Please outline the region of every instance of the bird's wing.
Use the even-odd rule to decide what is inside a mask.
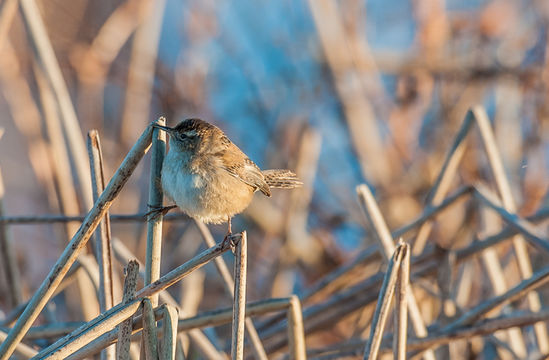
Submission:
[[[227,147],[226,151],[224,151],[222,158],[222,167],[231,175],[254,188],[254,190],[260,190],[265,196],[271,196],[270,189],[261,171],[256,164],[245,155],[237,146],[230,142]]]

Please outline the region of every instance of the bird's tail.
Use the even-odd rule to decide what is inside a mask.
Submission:
[[[296,174],[289,170],[281,169],[262,170],[266,183],[272,188],[284,188],[289,189],[299,187],[301,187],[303,184],[299,179]]]

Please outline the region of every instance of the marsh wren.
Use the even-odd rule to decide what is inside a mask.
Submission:
[[[231,219],[234,215],[242,212],[250,203],[255,192],[259,191],[267,196],[271,197],[271,188],[296,188],[303,184],[292,171],[279,169],[263,171],[238,148],[219,128],[200,119],[185,119],[173,128],[154,124],[155,127],[162,129],[170,135],[169,151],[164,160],[161,175],[163,189],[166,196],[188,215],[205,223],[216,223],[228,222],[228,231],[227,235],[231,235]]]

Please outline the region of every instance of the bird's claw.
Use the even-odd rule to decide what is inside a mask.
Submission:
[[[147,220],[152,219],[154,219],[161,215],[164,216],[171,210],[177,207],[177,205],[163,206],[156,206],[148,204],[148,208],[151,209],[150,211],[145,214],[145,216]]]
[[[231,249],[232,253],[235,254],[236,252],[236,246],[240,240],[243,234],[239,233],[235,234],[229,233],[227,233],[224,238],[222,244],[224,246],[228,244]]]

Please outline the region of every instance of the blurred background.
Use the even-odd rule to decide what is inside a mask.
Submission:
[[[549,1],[541,0],[405,0],[215,1],[211,0],[35,1],[48,33],[35,30],[49,38],[71,103],[57,105],[63,94],[48,74],[48,62],[35,55],[37,47],[16,0],[0,1],[0,163],[4,186],[3,215],[85,214],[91,205],[89,183],[78,174],[89,171],[86,152],[80,157],[89,130],[97,129],[101,138],[107,180],[148,124],[163,115],[170,126],[187,117],[200,117],[219,126],[259,167],[294,169],[306,184],[300,191],[276,191],[271,199],[257,195],[249,210],[233,219],[233,230],[249,232],[250,275],[248,297],[253,300],[297,294],[374,242],[358,203],[355,188],[364,182],[371,187],[391,230],[403,226],[418,216],[469,107],[484,104],[491,121],[520,216],[528,216],[549,203],[549,79],[548,40]],[[27,299],[44,278],[79,224],[9,225],[21,278],[23,298]],[[204,248],[195,224],[183,217],[164,225],[162,273],[167,272]],[[440,216],[427,242],[448,250],[470,243],[472,237],[455,235],[476,221],[468,216],[471,206],[464,202]],[[150,155],[146,157],[111,208],[111,214],[131,214],[147,212]],[[478,182],[494,183],[480,139],[473,135],[453,186]],[[230,305],[213,265],[207,265],[198,281],[203,292],[220,296],[198,297],[195,308],[208,309]],[[146,227],[142,222],[112,222],[112,234],[143,259]],[[0,309],[7,313],[11,306],[3,288],[5,278],[0,276]],[[209,227],[220,242],[226,225]],[[79,315],[57,311],[59,319],[74,320]],[[384,269],[379,259],[370,272]],[[329,336],[343,336],[346,331],[339,329]],[[72,118],[75,132],[66,128]],[[170,289],[179,298],[180,289]],[[477,287],[485,286],[481,276]]]

